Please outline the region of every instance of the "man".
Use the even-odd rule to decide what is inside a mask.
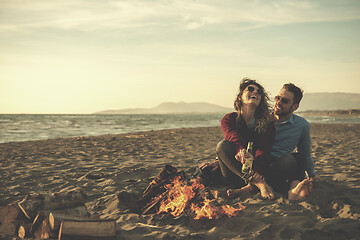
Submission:
[[[278,191],[283,192],[286,188],[289,200],[298,200],[308,196],[312,189],[312,181],[320,179],[316,175],[314,168],[314,163],[311,154],[310,124],[305,119],[297,115],[293,114],[298,108],[303,95],[303,90],[291,83],[287,83],[283,87],[275,98],[274,115],[276,119],[276,131],[274,144],[271,152],[271,156],[274,160],[270,168],[270,174],[269,178],[270,184]],[[296,153],[292,152],[297,149]],[[304,180],[304,173],[306,177]]]

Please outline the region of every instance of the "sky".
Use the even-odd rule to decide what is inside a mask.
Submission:
[[[328,92],[339,92],[360,93],[360,0],[272,0],[60,0],[0,0],[0,114],[33,113],[53,113],[86,114],[104,110],[131,108],[152,108],[164,102],[205,102],[231,108],[241,80],[246,77],[256,79],[274,97],[284,83],[292,82],[300,86],[305,93]]]

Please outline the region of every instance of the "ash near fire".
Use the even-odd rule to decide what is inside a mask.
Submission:
[[[205,187],[199,178],[188,179],[183,171],[179,171],[174,167],[170,165],[166,165],[162,170],[149,185],[145,190],[139,200],[138,210],[140,214],[169,214],[177,218],[183,216],[187,216],[196,219],[217,219],[225,216],[230,217],[234,216],[246,207],[242,206],[239,202],[237,206],[233,206],[222,204],[217,201],[217,192]]]

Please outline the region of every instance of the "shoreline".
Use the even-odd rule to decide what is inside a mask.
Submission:
[[[324,117],[328,116],[335,117],[359,117],[360,115],[360,109],[350,109],[346,110],[316,110],[300,111],[296,113],[302,116],[317,116],[321,117],[322,116]]]
[[[18,141],[0,142],[0,146],[1,144],[16,143],[21,143],[37,141],[44,141],[60,139],[76,139],[89,138],[93,138],[107,136],[119,136],[133,134],[138,134],[150,132],[165,131],[169,131],[182,129],[213,128],[220,128],[220,126],[206,126],[198,127],[194,126],[196,127],[186,127],[172,128],[168,128],[153,130],[143,130],[135,131],[120,133],[111,133],[96,135],[84,135],[74,136],[58,137],[43,139],[21,140]],[[310,126],[325,125],[349,125],[360,126],[360,123],[354,122],[349,122],[345,123],[333,122],[321,123],[315,122],[317,123],[310,123]],[[303,117],[306,115],[300,115],[303,113],[297,115]],[[315,115],[310,115],[313,116],[317,116]],[[358,116],[353,116],[356,117]]]
[[[360,124],[311,124],[312,150],[316,171],[323,181],[314,183],[314,189],[308,199],[290,202],[278,193],[274,201],[262,200],[258,194],[242,196],[234,199],[222,199],[230,205],[240,203],[247,207],[234,217],[217,220],[193,220],[185,218],[176,219],[153,214],[140,215],[127,209],[123,193],[130,193],[138,197],[142,192],[167,163],[191,176],[198,164],[215,160],[216,156],[215,148],[218,142],[224,138],[220,127],[183,128],[85,137],[60,138],[20,142],[0,143],[0,187],[2,191],[0,198],[0,205],[15,203],[22,200],[27,194],[34,195],[41,193],[50,194],[62,192],[79,191],[85,192],[88,197],[86,205],[89,212],[100,215],[102,219],[115,219],[117,223],[117,239],[206,239],[215,240],[223,238],[264,239],[356,239],[360,234],[360,158],[359,148]],[[227,188],[218,188],[219,193],[222,197]]]

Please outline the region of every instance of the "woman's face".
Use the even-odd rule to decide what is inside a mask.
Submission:
[[[250,104],[256,106],[254,107],[258,107],[261,101],[262,95],[262,90],[257,87],[257,86],[253,84],[249,84],[244,90],[241,97],[241,100],[243,104]]]

